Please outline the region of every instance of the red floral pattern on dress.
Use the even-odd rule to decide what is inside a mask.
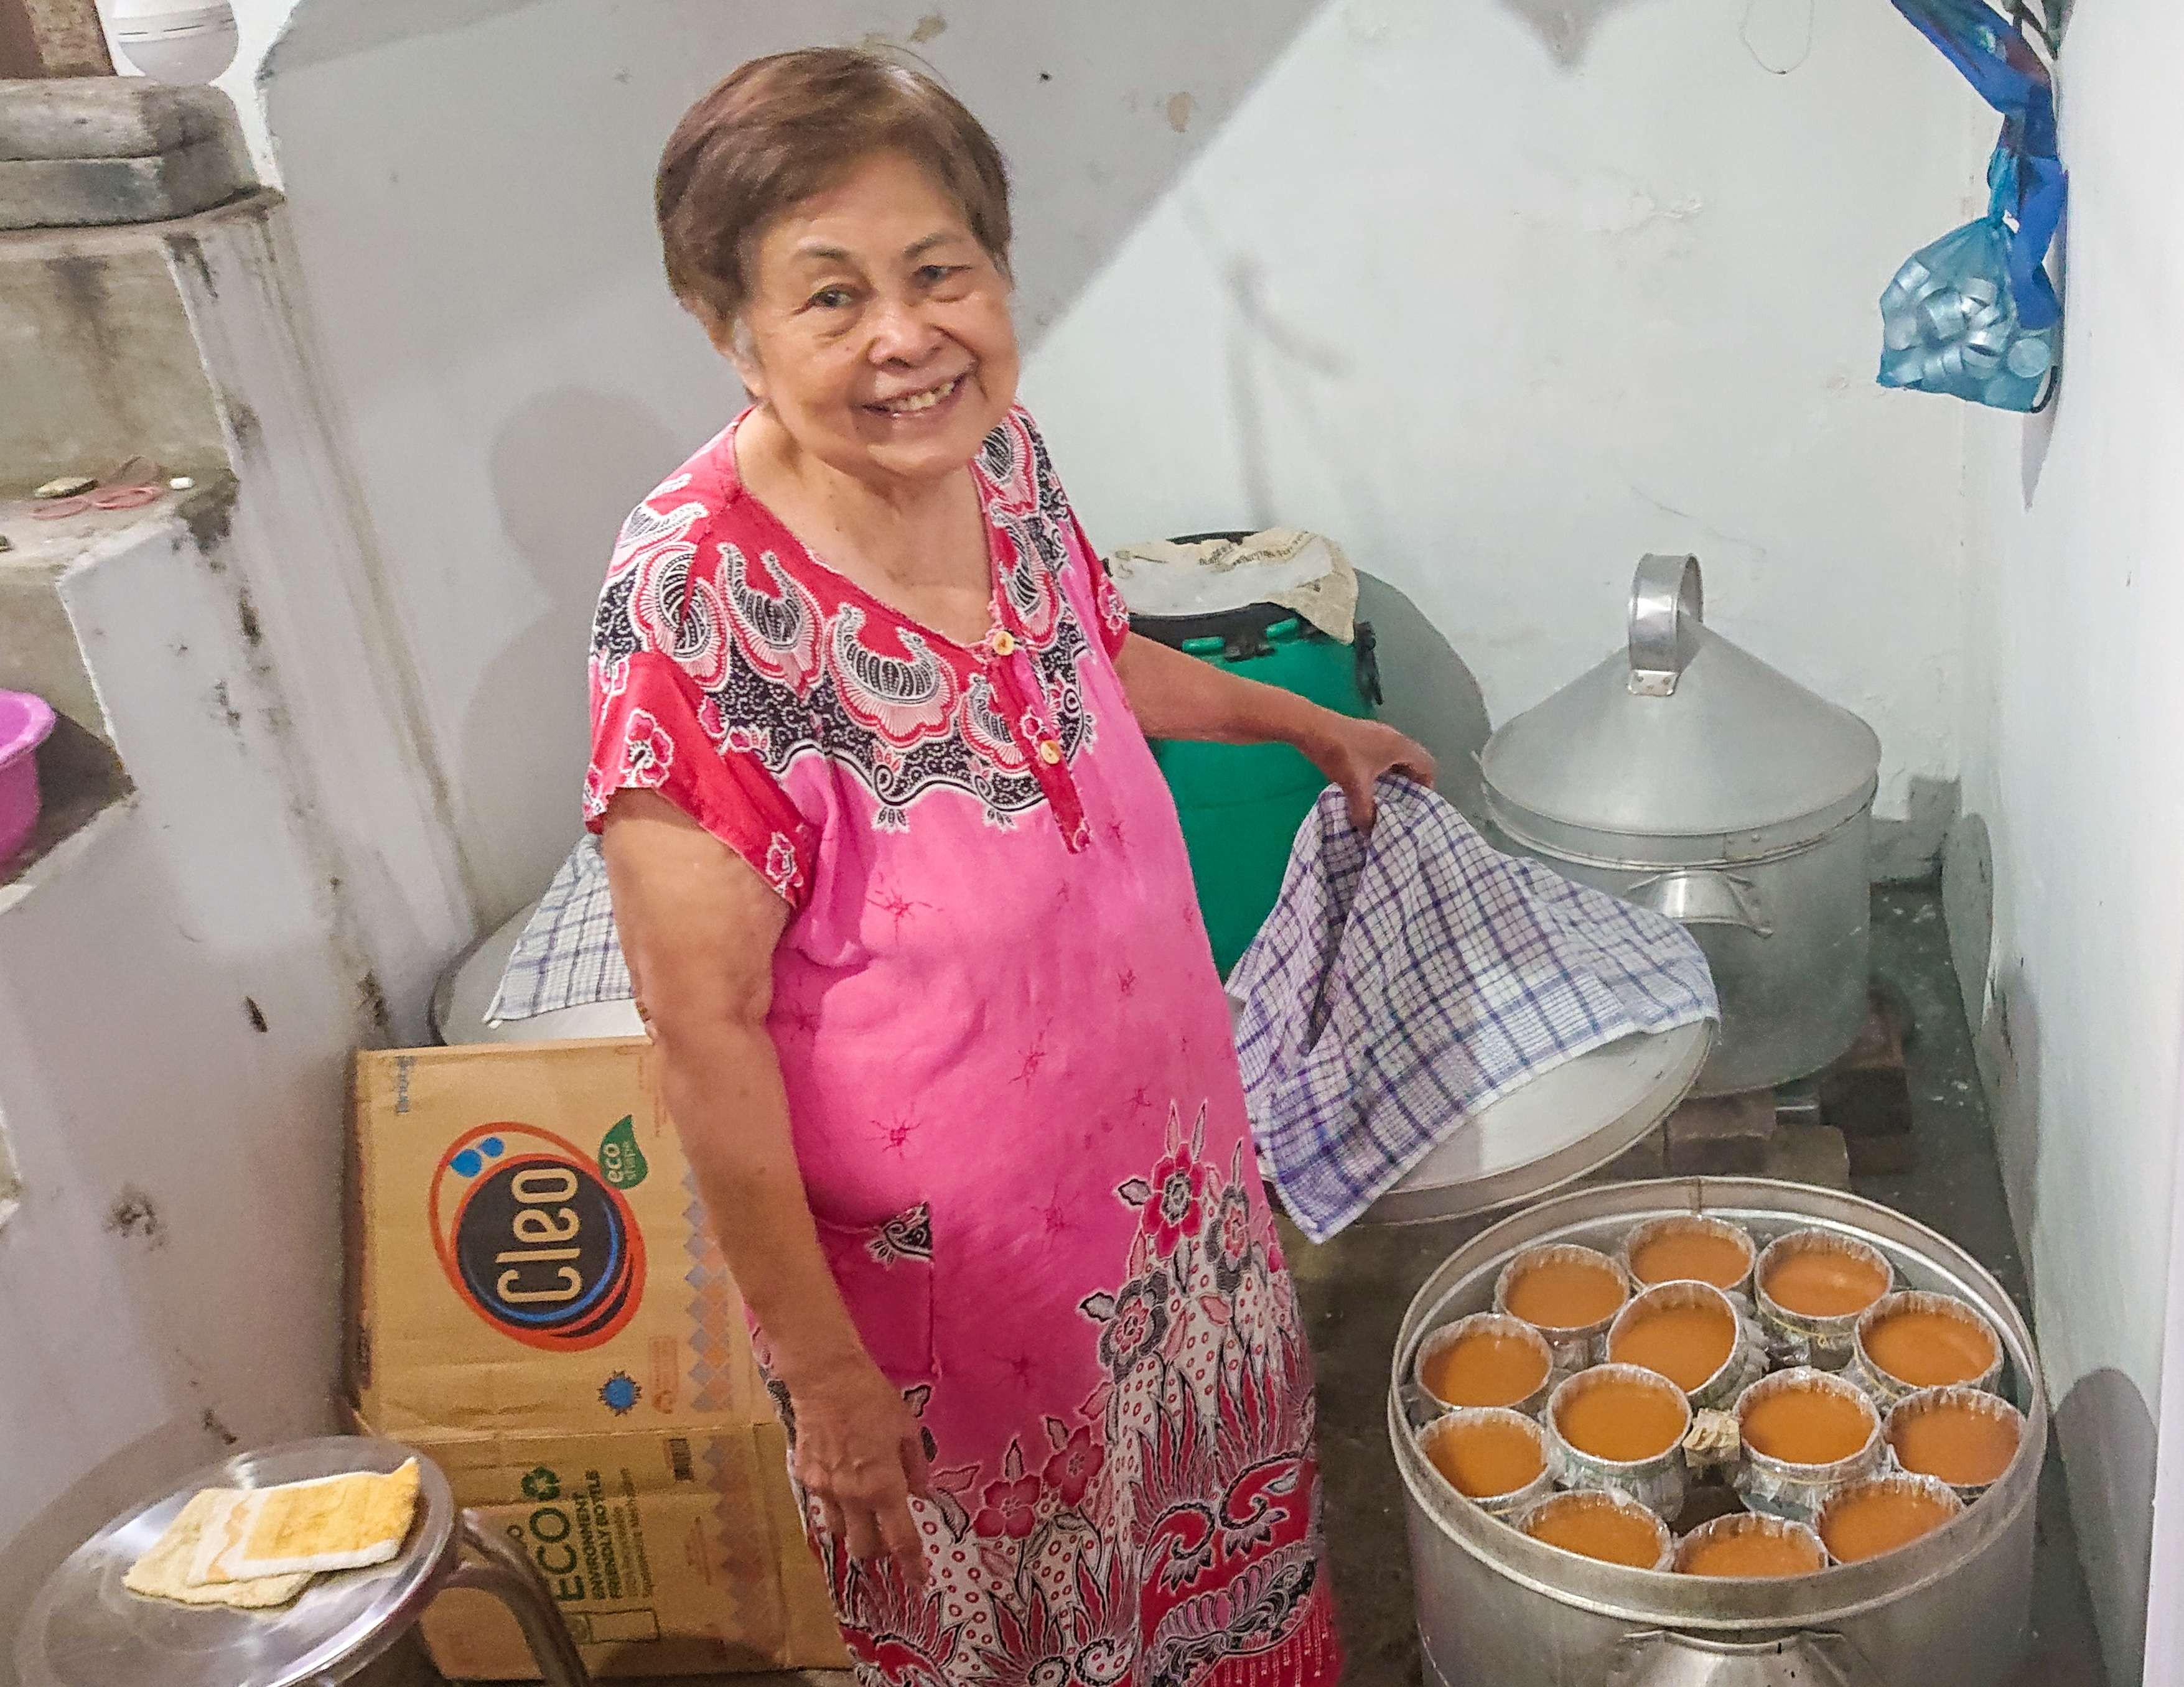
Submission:
[[[985,1487],[982,1507],[972,1520],[972,1528],[980,1535],[1022,1540],[1030,1534],[1038,1517],[1043,1485],[1040,1476],[1019,1474],[994,1481]],[[1011,1467],[1021,1472],[1021,1453],[1012,1447],[1009,1456]]]
[[[1340,1657],[1325,1584],[1309,1365],[1293,1294],[1277,1265],[1272,1217],[1245,1194],[1241,1145],[1224,1175],[1202,1158],[1204,1115],[1187,1132],[1171,1107],[1167,1149],[1150,1180],[1130,1180],[1117,1193],[1139,1216],[1120,1288],[1087,1298],[1084,1315],[1100,1326],[1103,1376],[1075,1423],[1045,1419],[1045,1456],[1038,1466],[1012,1441],[994,1473],[977,1465],[934,1468],[930,1497],[913,1501],[932,1581],[912,1590],[891,1563],[850,1562],[806,1502],[806,1522],[834,1593],[861,1687],[1332,1687]],[[1163,1185],[1197,1216],[1155,1209]],[[921,1388],[910,1398],[922,1413],[934,1391]],[[1204,1245],[1178,1249],[1177,1240],[1202,1234]]]
[[[880,830],[902,832],[917,800],[949,789],[974,797],[990,823],[1005,828],[1025,811],[1048,806],[1072,850],[1089,840],[1068,766],[1096,737],[1081,670],[1094,649],[1062,584],[1070,568],[1099,571],[1029,420],[1015,412],[989,435],[973,463],[993,550],[996,625],[1011,632],[1011,654],[956,647],[889,610],[807,554],[786,529],[733,482],[733,430],[702,455],[727,487],[709,499],[699,475],[687,470],[664,484],[625,521],[594,621],[592,669],[594,757],[584,788],[584,818],[596,828],[615,791],[641,784],[664,789],[779,888],[808,884],[814,847],[781,782],[799,757],[817,754],[852,773],[873,793]],[[705,766],[686,740],[684,771],[670,779],[649,777],[671,757],[684,720],[710,753]],[[639,713],[664,750],[632,761],[620,757]],[[785,877],[764,860],[774,836],[790,837],[799,864]],[[1112,607],[1095,598],[1101,648],[1113,648]]]
[[[1104,1451],[1095,1442],[1090,1425],[1079,1425],[1049,1458],[1042,1473],[1042,1480],[1057,1494],[1063,1506],[1076,1506],[1098,1477],[1106,1460]],[[1047,1421],[1050,1436],[1059,1433],[1064,1428],[1056,1420]]]
[[[1162,1257],[1173,1253],[1179,1243],[1198,1235],[1203,1223],[1202,1199],[1207,1182],[1207,1168],[1194,1158],[1188,1144],[1174,1150],[1156,1166],[1151,1177],[1148,1205],[1154,1251]]]
[[[674,742],[648,710],[634,708],[626,716],[626,729],[621,777],[624,787],[656,788],[665,783],[674,759]]]

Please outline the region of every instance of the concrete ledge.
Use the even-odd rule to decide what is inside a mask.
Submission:
[[[42,811],[25,848],[0,863],[0,909],[10,905],[64,864],[64,845],[132,797],[135,785],[110,738],[110,728],[64,596],[70,577],[143,543],[148,535],[164,532],[210,538],[224,532],[237,493],[232,477],[220,475],[182,493],[168,492],[155,504],[129,511],[87,511],[49,523],[20,520],[28,504],[0,501],[0,521],[22,539],[21,548],[0,554],[0,684],[44,696],[57,710],[55,731],[36,753]]]
[[[170,86],[136,78],[101,77],[41,81],[0,81],[0,228],[22,229],[113,225],[164,220],[208,209],[242,196],[258,185],[232,106],[216,89]]]
[[[232,105],[218,89],[208,86],[178,86],[133,77],[83,77],[20,81],[0,80],[0,160],[142,158],[218,136],[236,125]]]

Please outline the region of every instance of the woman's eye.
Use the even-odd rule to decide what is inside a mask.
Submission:
[[[836,309],[844,308],[853,301],[848,289],[839,287],[830,287],[818,291],[808,302],[811,306],[823,309]]]
[[[961,274],[967,266],[934,264],[923,265],[917,272],[917,277],[922,283],[928,287],[937,286],[954,276]]]

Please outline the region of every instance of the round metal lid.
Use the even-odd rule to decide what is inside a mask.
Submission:
[[[1713,1042],[1713,1023],[1703,1021],[1660,1033],[1633,1035],[1557,1066],[1489,1106],[1429,1153],[1361,1217],[1362,1223],[1407,1223],[1466,1216],[1529,1200],[1596,1170],[1636,1143],[1680,1103],[1695,1082]]]
[[[1743,857],[1808,841],[1851,817],[1869,799],[1880,759],[1879,740],[1864,721],[1812,693],[1702,625],[1702,585],[1696,558],[1646,556],[1633,582],[1627,647],[1492,734],[1480,762],[1495,817],[1519,843],[1619,860],[1618,840],[1691,839],[1706,854],[1705,840],[1729,840],[1719,853]]]
[[[128,1592],[122,1579],[195,1493],[211,1487],[254,1488],[354,1472],[391,1472],[415,1454],[395,1443],[361,1437],[328,1437],[241,1455],[198,1471],[166,1494],[110,1523],[66,1559],[43,1585],[15,1640],[15,1662],[24,1687],[289,1687],[345,1679],[405,1633],[429,1601],[454,1549],[455,1507],[444,1475],[421,1457],[418,1510],[403,1552],[386,1565],[320,1577],[287,1606],[266,1612],[176,1604]]]

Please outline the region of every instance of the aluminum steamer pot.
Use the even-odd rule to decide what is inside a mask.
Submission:
[[[1393,1356],[1387,1421],[1403,1484],[1428,1687],[1988,1687],[2010,1678],[2026,1650],[2032,1573],[2035,1491],[2048,1436],[2048,1412],[2030,1332],[1999,1285],[1961,1249],[1910,1219],[1849,1194],[1762,1179],[1729,1178],[1615,1184],[1558,1196],[1499,1222],[1457,1250],[1427,1281],[1407,1311]],[[1487,1305],[1500,1266],[1521,1246],[1568,1241],[1612,1252],[1624,1231],[1646,1219],[1702,1210],[1744,1224],[1763,1242],[1790,1229],[1815,1226],[1852,1234],[1880,1249],[1912,1287],[1956,1294],[1979,1307],[2000,1334],[2008,1355],[2000,1390],[2025,1413],[2025,1432],[2014,1462],[1981,1500],[1931,1535],[1887,1556],[1782,1581],[1724,1581],[1634,1570],[1574,1557],[1530,1539],[1454,1496],[1427,1465],[1400,1410],[1399,1389],[1424,1332]]]
[[[1702,581],[1695,557],[1646,556],[1635,573],[1625,648],[1495,733],[1480,757],[1488,815],[1507,842],[1568,877],[1667,914],[1689,926],[1709,959],[1723,1008],[1720,1037],[1694,1091],[1706,1096],[1773,1086],[1819,1071],[1847,1048],[1867,1011],[1870,811],[1876,787],[1880,743],[1864,721],[1814,694],[1702,625]]]

